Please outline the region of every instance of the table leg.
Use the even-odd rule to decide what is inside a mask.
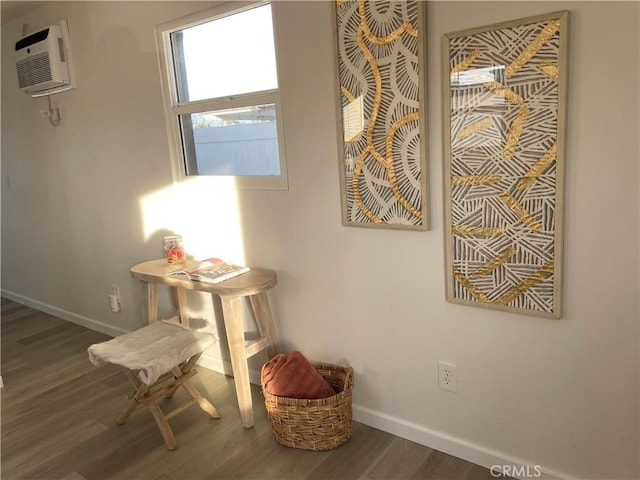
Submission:
[[[186,289],[179,287],[175,287],[176,292],[179,314],[179,319],[181,324],[187,327],[189,326],[189,319],[187,305],[187,296]]]
[[[149,324],[156,323],[158,315],[157,290],[157,285],[153,283],[148,282],[144,282],[143,285],[143,314],[145,321]]]
[[[267,347],[267,351],[269,358],[273,358],[277,352],[277,336],[269,303],[268,297],[266,292],[262,292],[251,296],[250,300],[259,331],[262,336],[266,337],[269,342],[269,346]]]
[[[246,428],[252,427],[254,422],[252,404],[249,373],[245,350],[244,328],[243,327],[241,313],[241,298],[237,296],[221,296],[224,320],[230,353],[235,386],[237,395],[242,424]]]

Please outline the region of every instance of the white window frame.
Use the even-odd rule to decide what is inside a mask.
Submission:
[[[284,146],[284,136],[279,89],[248,93],[224,97],[187,102],[178,102],[176,81],[170,35],[174,32],[271,3],[270,1],[250,2],[234,1],[189,15],[160,25],[156,29],[156,37],[160,68],[165,117],[169,142],[172,173],[174,182],[186,182],[202,184],[203,187],[223,188],[288,190],[288,185]],[[276,112],[276,125],[278,140],[280,175],[187,175],[182,144],[179,115],[221,110],[274,103]],[[276,33],[273,27],[276,56],[276,70],[278,70]]]

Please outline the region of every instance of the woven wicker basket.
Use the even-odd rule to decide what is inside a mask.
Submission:
[[[288,447],[311,450],[330,450],[343,444],[350,438],[352,431],[352,394],[354,378],[353,368],[321,363],[311,363],[315,368],[334,389],[337,393],[333,396],[321,399],[299,399],[275,396],[268,393],[264,387],[264,365],[261,374],[262,391],[265,398],[265,404],[272,430],[277,442]]]

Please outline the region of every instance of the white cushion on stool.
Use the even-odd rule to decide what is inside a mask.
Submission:
[[[215,342],[215,336],[211,334],[196,332],[178,325],[164,322],[157,322],[140,329],[114,338],[108,341],[91,345],[88,349],[89,358],[94,365],[110,363],[122,366],[131,370],[138,371],[138,375],[145,385],[152,385],[159,377],[195,355],[200,353]]]

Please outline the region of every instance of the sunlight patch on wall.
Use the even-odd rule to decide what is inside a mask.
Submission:
[[[158,241],[158,252],[161,252],[162,235],[182,235],[187,256],[197,259],[205,259],[211,257],[218,257],[238,263],[244,263],[245,259],[243,235],[241,221],[241,213],[238,202],[236,190],[212,188],[206,185],[206,179],[192,179],[198,181],[189,181],[167,187],[139,197],[142,216],[144,241]]]

